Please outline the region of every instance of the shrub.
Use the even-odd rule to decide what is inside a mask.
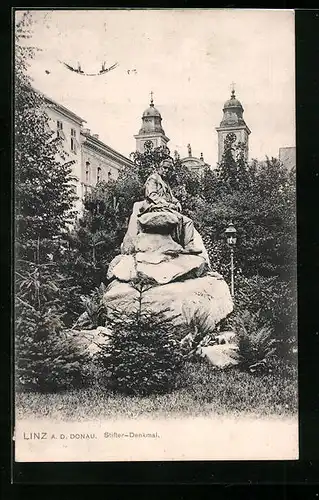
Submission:
[[[54,392],[75,387],[82,387],[87,382],[85,373],[83,369],[87,361],[87,356],[69,342],[63,331],[64,326],[58,313],[53,309],[46,311],[38,311],[30,306],[23,309],[16,320],[16,369],[15,376],[17,389],[45,392]]]
[[[275,356],[277,348],[277,342],[273,337],[273,331],[269,325],[263,322],[259,314],[253,314],[246,310],[232,319],[232,325],[237,334],[238,352],[241,366],[251,372],[260,372],[271,371],[275,361]]]
[[[162,393],[169,392],[177,387],[180,380],[179,375],[182,371],[187,354],[180,342],[181,333],[180,328],[173,325],[172,321],[165,318],[165,312],[155,315],[146,309],[142,303],[145,286],[135,285],[139,292],[136,311],[132,313],[117,312],[113,310],[109,312],[107,325],[112,329],[112,335],[107,346],[103,347],[100,356],[108,374],[109,385],[112,389],[129,394],[136,394],[145,395],[153,393]]]
[[[271,326],[274,336],[278,342],[278,353],[285,359],[290,359],[292,352],[292,348],[296,340],[297,325],[296,308],[296,297],[294,288],[291,283],[284,282],[275,277],[268,278],[258,275],[248,278],[239,273],[236,275],[236,285],[235,306],[234,310],[235,314],[239,314],[243,311],[247,310],[253,314],[258,314],[261,320]]]
[[[79,317],[74,326],[79,326],[83,328],[90,329],[94,329],[100,326],[105,326],[107,312],[105,307],[103,303],[103,297],[105,293],[106,289],[104,283],[101,283],[99,287],[97,287],[91,292],[90,296],[81,296],[82,305],[85,310],[83,314]]]

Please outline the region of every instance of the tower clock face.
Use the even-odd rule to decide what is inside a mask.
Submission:
[[[236,134],[235,134],[231,132],[232,133],[229,133],[226,135],[226,139],[231,142],[234,143],[236,140],[237,139]]]
[[[151,149],[155,146],[154,141],[150,140],[146,140],[148,141],[144,141],[143,144],[143,148],[146,149]]]

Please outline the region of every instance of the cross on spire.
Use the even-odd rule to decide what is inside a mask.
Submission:
[[[235,97],[235,82],[232,82],[231,85],[231,91],[232,97]]]
[[[154,94],[152,90],[150,93],[150,104],[152,107],[153,103],[153,96]]]

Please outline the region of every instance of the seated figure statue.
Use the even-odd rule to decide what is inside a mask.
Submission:
[[[144,186],[145,192],[145,201],[141,203],[139,216],[141,216],[149,211],[157,210],[166,211],[166,210],[176,215],[178,221],[172,235],[176,242],[180,244],[183,248],[182,253],[193,254],[198,254],[202,252],[202,248],[197,248],[194,243],[194,225],[192,220],[181,213],[181,204],[174,196],[170,187],[167,181],[167,175],[173,161],[169,158],[162,161],[159,167],[147,179]]]

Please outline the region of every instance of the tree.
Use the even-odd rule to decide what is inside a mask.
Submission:
[[[170,157],[170,151],[166,146],[155,147],[155,149],[152,141],[146,141],[144,144],[144,152],[135,151],[131,153],[131,157],[133,162],[136,167],[136,171],[142,183],[144,183],[148,177],[156,167],[158,167],[163,160]]]
[[[180,341],[185,334],[185,327],[175,326],[171,318],[165,318],[165,312],[154,315],[143,301],[143,293],[150,287],[147,282],[140,281],[133,285],[138,292],[135,310],[125,313],[114,310],[108,310],[108,316],[107,325],[111,328],[112,333],[107,344],[102,348],[101,359],[108,376],[109,387],[120,392],[144,395],[155,393],[165,393],[177,388],[181,380],[181,375],[188,354],[187,349],[182,346]]]
[[[226,277],[226,281],[230,278],[229,250],[225,242],[224,232],[231,219],[236,226],[238,241],[235,252],[235,277],[237,289],[235,303],[238,314],[246,309],[255,314],[261,308],[263,320],[271,322],[276,338],[286,340],[290,336],[295,336],[296,328],[296,270],[296,223],[295,200],[295,172],[290,172],[275,158],[267,159],[263,162],[253,161],[248,165],[241,151],[234,149],[234,156],[230,160],[232,164],[231,176],[226,174],[224,162],[221,172],[206,172],[202,179],[203,185],[202,190],[204,201],[198,198],[191,215],[202,235],[213,267]]]
[[[171,165],[172,165],[168,172],[168,182],[174,194],[180,201],[185,212],[187,213],[192,204],[193,197],[200,193],[201,188],[200,179],[198,175],[189,171],[186,167],[182,165],[180,158],[177,152],[174,153],[174,158],[171,156],[169,148],[163,146],[154,148],[152,141],[146,141],[144,145],[144,151],[143,153],[136,151],[131,154],[136,170],[135,170],[142,185],[144,184],[147,178],[160,164],[165,159],[169,159],[172,161]],[[141,189],[141,198],[143,197],[143,193]]]
[[[43,96],[32,88],[31,81],[26,72],[28,62],[27,58],[33,58],[35,48],[25,46],[20,42],[30,36],[30,19],[27,13],[17,25],[16,33],[15,76],[15,189],[16,250],[19,259],[34,261],[38,239],[42,243],[40,248],[41,258],[45,258],[46,254],[58,249],[58,241],[67,230],[68,225],[74,218],[73,206],[76,199],[74,191],[74,179],[72,175],[72,163],[65,158],[61,158],[62,152],[60,145],[61,139],[55,138],[48,124],[48,118],[45,112],[45,105]]]
[[[225,191],[230,192],[235,189],[240,189],[249,186],[249,168],[245,154],[246,145],[240,142],[236,144],[236,135],[230,132],[226,137],[224,143],[224,150],[221,162],[218,166],[216,172],[221,182],[219,187]]]
[[[63,335],[65,308],[65,298],[71,292],[68,276],[62,272],[61,260],[66,247],[65,237],[70,223],[74,218],[73,206],[75,199],[71,163],[63,156],[59,141],[50,130],[43,96],[33,89],[27,71],[29,61],[34,55],[36,49],[24,43],[31,37],[32,19],[29,13],[25,13],[17,24],[15,34],[15,212],[15,238],[16,250],[15,273],[15,334],[17,353],[17,381],[24,386],[41,388],[67,385],[68,373],[73,373],[71,379],[79,367],[79,359],[74,363],[72,350],[68,352],[63,341]]]
[[[235,134],[229,133],[226,137],[224,141],[224,150],[221,161],[217,168],[217,173],[219,178],[221,182],[221,186],[227,190],[237,189],[238,185],[237,167],[235,155],[235,146],[236,138]]]

